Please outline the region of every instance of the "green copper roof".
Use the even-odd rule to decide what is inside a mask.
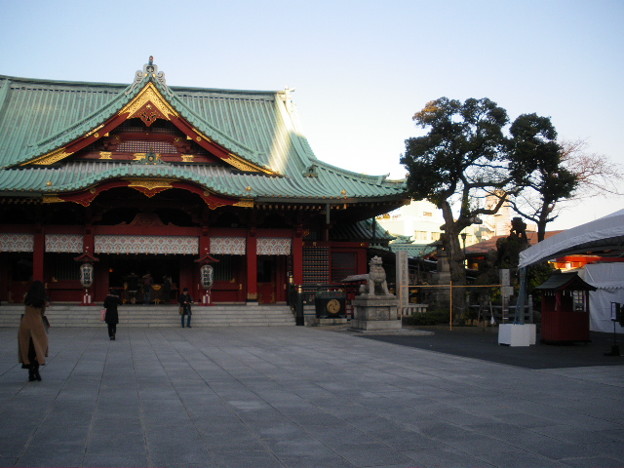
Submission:
[[[337,240],[346,240],[371,242],[374,244],[379,244],[386,245],[396,238],[386,230],[373,218],[360,221],[356,223],[338,224],[331,230],[331,238]]]
[[[430,245],[416,244],[390,243],[389,246],[393,252],[406,251],[408,252],[408,258],[420,258],[433,253],[438,249],[434,246]]]
[[[216,193],[250,199],[318,200],[361,199],[400,199],[404,197],[405,185],[403,181],[387,181],[384,176],[369,176],[341,169],[316,158],[297,124],[289,91],[240,91],[166,86],[163,74],[137,72],[135,80],[131,85],[38,80],[0,76],[0,192],[30,195],[76,191],[87,188],[103,181],[123,177],[155,177],[172,178],[192,182]],[[114,116],[137,96],[149,81],[153,83],[169,105],[194,128],[238,157],[279,176],[239,171],[224,166],[196,165],[187,163],[154,165],[138,165],[131,162],[92,162],[63,159],[52,166],[25,165],[30,161],[60,149],[97,128]]]
[[[307,180],[303,183],[297,178],[270,176],[251,173],[232,173],[228,168],[203,165],[154,165],[92,162],[90,163],[70,163],[57,167],[24,167],[0,170],[0,186],[4,191],[21,192],[53,193],[78,191],[110,179],[146,177],[144,178],[173,178],[198,184],[213,192],[229,196],[260,200],[265,199],[297,199],[301,201],[324,199],[337,201],[356,198],[369,199],[374,196],[379,197],[378,190],[380,186],[365,179],[359,179],[341,174],[333,174],[333,184],[323,182],[330,177]],[[387,196],[403,194],[403,187],[397,183],[395,189],[387,192]],[[339,183],[342,189],[335,187]],[[343,189],[347,194],[341,194]]]

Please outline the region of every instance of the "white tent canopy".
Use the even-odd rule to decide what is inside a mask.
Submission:
[[[606,256],[624,256],[624,210],[620,210],[609,215],[565,231],[549,238],[521,252],[519,267],[525,267],[543,261],[574,254],[594,254]]]
[[[617,303],[624,304],[624,263],[608,263],[588,264],[578,272],[579,276],[587,283],[598,289],[589,292],[590,326],[590,330],[609,333],[609,332],[624,333],[624,328],[611,319],[611,313],[612,303]]]

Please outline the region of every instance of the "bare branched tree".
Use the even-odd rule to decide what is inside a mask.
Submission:
[[[587,143],[583,140],[577,140],[575,141],[566,141],[561,143],[562,151],[562,160],[564,165],[568,170],[576,175],[579,182],[579,186],[573,195],[570,200],[587,198],[597,196],[610,194],[617,195],[624,195],[623,191],[618,186],[621,181],[624,174],[624,170],[621,165],[616,164],[610,160],[607,156],[595,153],[589,153],[587,150]]]
[[[579,140],[571,142],[563,142],[558,144],[559,149],[550,156],[548,165],[541,162],[524,182],[524,189],[509,201],[515,211],[526,219],[533,222],[537,225],[538,241],[544,240],[546,231],[546,225],[558,217],[563,204],[570,202],[597,196],[611,195],[623,195],[622,191],[617,187],[624,173],[622,167],[612,162],[604,155],[588,152],[586,142]]]

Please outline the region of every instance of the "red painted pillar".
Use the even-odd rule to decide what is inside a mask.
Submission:
[[[91,226],[87,226],[83,238],[83,253],[84,253],[90,256],[94,256],[94,236],[93,231]]]
[[[206,256],[210,254],[210,239],[207,227],[203,227],[199,239],[199,248],[198,257],[201,258]]]
[[[357,274],[367,274],[368,270],[367,252],[368,244],[364,243],[359,244],[362,248],[358,250],[357,255]]]
[[[208,227],[203,227],[199,239],[199,257],[200,259],[209,255],[210,253],[210,239],[208,231]],[[200,280],[199,288],[202,292],[202,297],[201,301],[203,305],[211,305],[210,289],[206,289],[202,287],[201,282],[201,271],[198,277]],[[200,270],[202,265],[201,262],[199,265]]]
[[[95,284],[98,284],[100,287],[104,285],[101,283],[102,277],[101,266],[99,269],[93,262],[94,272],[93,276],[94,280],[94,284],[85,290],[85,294],[83,296],[83,300],[82,305],[93,305],[96,298],[95,290],[96,290]],[[94,236],[92,228],[89,224],[85,230],[83,238],[83,253],[90,257],[94,257]],[[108,282],[108,275],[106,274],[107,277],[106,282]],[[103,300],[103,297],[98,298]],[[106,291],[105,296],[108,291]]]
[[[45,244],[45,234],[40,226],[34,234],[33,245],[33,266],[32,279],[35,280],[44,281],[44,266]]]
[[[301,285],[303,282],[303,233],[301,229],[297,229],[293,238],[292,251],[293,275],[293,281],[295,285]]]
[[[108,293],[110,286],[109,279],[108,262],[105,263],[107,264],[97,263],[94,264],[94,283],[91,288],[92,292],[92,302],[103,302],[105,298]]]
[[[257,302],[258,298],[257,271],[258,266],[257,253],[257,239],[255,230],[249,230],[247,237],[246,253],[247,263],[247,302]]]

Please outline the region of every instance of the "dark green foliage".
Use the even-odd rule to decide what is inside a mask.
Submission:
[[[527,294],[532,295],[534,302],[534,311],[541,311],[541,305],[543,293],[535,290],[536,287],[544,283],[556,270],[549,262],[543,262],[530,266],[527,270]]]
[[[546,262],[541,262],[530,267],[527,272],[527,282],[528,286],[527,290],[529,294],[533,293],[534,289],[545,282],[556,270],[550,263]]]
[[[520,115],[511,126],[510,150],[513,156],[512,161],[512,171],[519,185],[523,187],[522,193],[510,200],[515,211],[527,219],[536,223],[538,227],[538,241],[544,240],[547,223],[557,218],[553,211],[557,202],[570,197],[578,186],[579,182],[578,174],[573,173],[564,166],[564,152],[562,147],[556,142],[557,134],[549,118],[537,116],[535,113]]]
[[[526,242],[519,238],[513,236],[509,236],[506,238],[497,239],[497,258],[496,265],[497,269],[510,269],[517,268],[519,263],[519,253],[527,247]]]
[[[413,119],[418,126],[431,129],[427,135],[406,140],[406,150],[400,161],[409,169],[408,186],[413,199],[428,199],[441,208],[443,203],[455,193],[483,186],[504,188],[509,179],[500,162],[504,158],[505,140],[502,129],[508,122],[506,111],[488,99],[468,99],[463,103],[443,97],[427,104],[424,109],[414,115]],[[470,205],[462,206],[462,213],[466,218],[470,218]]]
[[[419,313],[409,316],[403,317],[403,325],[420,326],[427,326],[445,324],[449,323],[449,309],[433,309],[423,313]]]

